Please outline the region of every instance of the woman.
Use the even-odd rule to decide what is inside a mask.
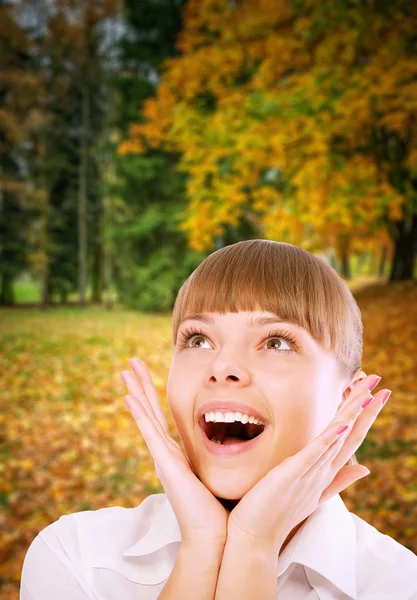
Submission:
[[[314,599],[417,600],[417,556],[349,511],[338,494],[370,471],[357,463],[355,454],[392,391],[385,389],[371,393],[382,377],[361,372],[362,326],[359,308],[345,283],[325,261],[295,246],[261,239],[239,242],[211,253],[180,288],[173,311],[173,356],[167,386],[167,399],[184,448],[173,441],[145,362],[136,357],[121,375],[129,390],[126,401],[150,451],[165,493],[152,495],[133,509],[115,507],[66,515],[40,532],[28,550],[22,572],[21,600],[78,599],[248,600],[254,598],[288,600]]]

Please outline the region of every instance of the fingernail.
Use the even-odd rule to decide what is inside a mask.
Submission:
[[[380,381],[383,378],[378,376],[372,381],[369,387],[369,391],[372,391]]]
[[[362,404],[362,408],[364,408],[370,404],[374,398],[372,395],[366,399]]]
[[[340,428],[339,429],[336,433],[338,435],[339,435],[343,432],[348,429],[349,425],[345,425]]]
[[[392,392],[393,391],[389,391],[385,393],[382,399],[382,403],[384,406],[390,396]]]
[[[132,358],[131,358],[129,362],[132,367],[133,368],[139,370],[140,368],[140,366],[138,358],[134,357]]]
[[[122,373],[124,372],[120,373],[120,376],[124,383],[126,384],[126,379],[124,373]]]

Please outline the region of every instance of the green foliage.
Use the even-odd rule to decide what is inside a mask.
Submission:
[[[109,197],[117,198],[118,207],[109,232],[114,253],[114,279],[121,302],[127,307],[145,311],[165,312],[172,307],[178,290],[184,280],[207,254],[187,250],[184,236],[178,229],[185,204],[185,175],[177,170],[178,155],[162,151],[149,151],[145,156],[129,155],[115,157],[115,177],[108,187]],[[127,131],[131,121],[142,121],[142,103],[148,97],[154,95],[163,60],[176,54],[175,41],[181,25],[181,3],[168,0],[139,3],[134,0],[125,0],[125,19],[130,34],[120,41],[120,61],[123,66],[117,81],[118,99],[113,120],[121,132]]]

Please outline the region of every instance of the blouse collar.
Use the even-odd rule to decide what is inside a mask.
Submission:
[[[154,494],[145,498],[139,506],[128,510],[132,524],[129,530],[128,540],[135,541],[122,552],[119,545],[106,543],[106,540],[113,539],[113,533],[110,529],[111,523],[94,523],[88,537],[84,541],[87,557],[91,565],[97,567],[107,567],[120,573],[133,582],[155,586],[167,579],[172,571],[181,542],[181,535],[177,519],[166,494]],[[306,569],[306,575],[311,585],[318,593],[321,600],[334,598],[326,589],[326,581],[329,581],[352,600],[357,600],[356,575],[356,529],[352,518],[339,493],[318,508],[304,523],[277,558],[277,577],[283,575],[291,564],[296,563],[303,565]],[[120,520],[115,516],[112,522],[114,527],[114,536],[123,535]]]

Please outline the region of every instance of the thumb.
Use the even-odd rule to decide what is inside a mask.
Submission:
[[[370,470],[363,465],[351,465],[342,467],[336,475],[331,483],[324,491],[321,496],[319,504],[325,502],[345,489],[360,479],[370,474]]]

